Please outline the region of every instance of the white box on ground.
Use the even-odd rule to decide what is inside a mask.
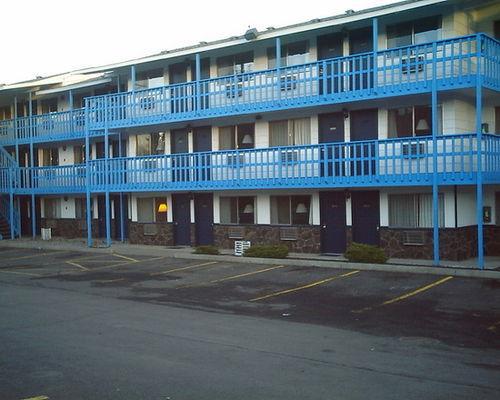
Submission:
[[[41,228],[41,236],[42,240],[50,240],[51,238],[51,228]]]
[[[251,242],[249,241],[235,241],[234,254],[236,256],[242,256],[245,250],[251,247]]]

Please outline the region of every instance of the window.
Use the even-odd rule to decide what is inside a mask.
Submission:
[[[392,48],[435,41],[441,39],[441,27],[442,25],[440,16],[434,16],[413,21],[387,26],[387,47]]]
[[[493,24],[494,24],[493,30],[494,38],[498,40],[500,40],[500,20],[495,20]]]
[[[43,148],[42,151],[42,166],[55,166],[59,165],[59,159],[58,148]]]
[[[394,109],[390,109],[388,113],[388,137],[392,138],[401,137],[424,136],[432,134],[432,110],[430,106],[414,106]],[[437,110],[438,118],[438,130],[437,135],[442,134],[442,115],[441,108],[439,105]]]
[[[389,196],[389,227],[414,228],[432,228],[432,194],[395,194]],[[438,198],[439,216],[439,226],[444,228],[444,197],[440,193]]]
[[[137,147],[136,154],[138,156],[144,156],[158,154],[163,154],[165,149],[165,136],[163,132],[159,132],[157,133],[137,135],[136,138]]]
[[[80,164],[85,163],[85,145],[74,145],[73,149],[74,157],[74,164]]]
[[[59,199],[53,198],[45,198],[44,201],[44,218],[49,219],[53,219],[60,218],[60,214]]]
[[[255,224],[255,210],[254,197],[220,197],[220,220],[221,224]]]
[[[164,74],[163,69],[159,68],[159,69],[150,70],[137,73],[136,85],[136,89],[143,89],[159,87],[164,86]]]
[[[310,118],[302,118],[300,119],[296,119],[280,121],[274,121],[269,123],[269,142],[271,147],[278,146],[299,145],[310,144],[311,140],[310,125]]]
[[[303,64],[309,62],[309,50],[308,41],[301,41],[281,46],[281,67]],[[268,64],[268,68],[276,68],[276,48],[272,47],[267,49]]]
[[[255,140],[254,135],[255,128],[253,124],[239,124],[241,125],[223,127],[219,128],[219,149],[223,150],[244,149],[253,148]]]
[[[137,198],[137,221],[143,223],[150,223],[154,222],[154,216],[155,212],[154,205],[154,198]]]
[[[75,198],[75,218],[78,219],[85,219],[86,217],[86,199],[84,198]]]
[[[47,114],[53,112],[57,112],[58,110],[58,102],[57,98],[53,98],[51,99],[46,99],[41,101],[42,113],[43,114]]]
[[[229,75],[238,74],[246,72],[252,72],[254,65],[254,56],[252,51],[248,51],[250,52],[241,53],[234,55],[226,56],[217,58],[217,73],[219,77]]]
[[[11,111],[11,107],[9,106],[3,106],[5,107],[0,107],[0,120],[7,120],[12,118]]]
[[[310,218],[311,215],[310,210],[310,196],[271,196],[271,223],[281,225],[307,225],[311,223]]]

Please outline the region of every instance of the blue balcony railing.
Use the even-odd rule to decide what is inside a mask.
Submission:
[[[86,189],[86,173],[88,168],[91,192],[146,191],[220,190],[239,189],[296,188],[350,187],[363,186],[399,186],[428,185],[432,183],[434,159],[432,136],[352,142],[222,151],[91,160],[88,164],[48,167],[9,169],[0,169],[0,184],[3,185],[3,175],[5,171],[6,187],[11,181],[8,172],[18,175],[14,192],[19,194],[38,193],[83,193]],[[438,136],[436,157],[438,184],[443,185],[475,183],[477,172],[477,138],[475,134]],[[484,183],[500,182],[500,136],[484,135],[482,142],[482,166]]]
[[[20,144],[28,143],[32,140],[38,142],[73,139],[74,138],[81,138],[85,136],[85,112],[84,108],[61,112],[56,112],[28,117],[21,117],[14,120],[0,121],[0,144],[4,145],[15,144],[16,138]]]
[[[64,140],[84,137],[86,118],[89,124],[88,128],[91,135],[97,134],[106,126],[111,129],[149,124],[277,110],[315,105],[338,103],[356,100],[428,92],[434,79],[439,89],[461,88],[475,85],[477,76],[481,76],[483,85],[494,90],[500,90],[500,42],[483,34],[476,34],[433,42],[319,61],[298,65],[202,80],[156,88],[85,98],[85,108],[64,112],[60,112],[0,121],[0,145],[10,145],[18,143]]]
[[[85,99],[90,129],[114,128],[218,116],[231,114],[257,112],[328,103],[336,103],[360,99],[424,92],[431,90],[431,82],[435,79],[439,89],[467,87],[474,85],[479,72],[489,86],[499,87],[499,42],[481,34],[477,34],[434,42],[320,61],[299,65],[190,82],[157,88],[92,97]]]

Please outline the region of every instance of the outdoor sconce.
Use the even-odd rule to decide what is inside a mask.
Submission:
[[[349,111],[345,108],[343,108],[342,111],[344,119],[347,119],[349,116]]]
[[[350,191],[347,189],[343,192],[345,193],[345,197],[346,199],[350,199],[351,195]]]
[[[166,213],[168,209],[167,204],[165,203],[160,203],[158,207],[158,213]]]

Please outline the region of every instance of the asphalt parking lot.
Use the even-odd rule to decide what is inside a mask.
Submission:
[[[330,268],[300,267],[273,265],[259,265],[244,263],[211,261],[209,256],[206,260],[188,260],[155,256],[134,256],[115,253],[83,253],[70,251],[0,248],[0,280],[4,282],[28,282],[34,285],[78,291],[101,296],[222,313],[270,318],[338,328],[379,336],[392,336],[420,343],[441,342],[451,346],[500,349],[500,280],[374,271],[342,270]]]

